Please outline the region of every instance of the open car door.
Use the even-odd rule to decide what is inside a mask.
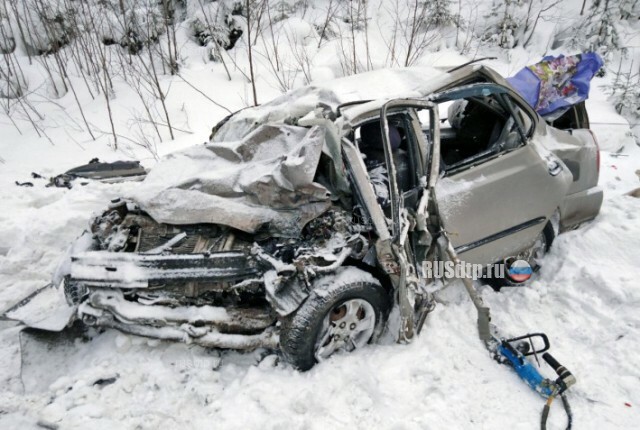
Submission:
[[[414,252],[419,245],[417,237],[422,233],[427,234],[428,203],[436,182],[439,162],[439,118],[437,108],[432,102],[418,99],[396,99],[388,102],[381,107],[380,120],[386,164],[388,171],[391,208],[391,234],[390,247],[395,256],[399,266],[396,274],[389,273],[397,291],[401,321],[398,341],[411,341],[417,326],[419,332],[420,324],[424,320],[420,314],[421,310],[427,312],[428,293],[420,291],[418,275],[418,266],[422,263]],[[425,172],[424,181],[417,181],[414,188],[406,190],[399,187],[398,173],[390,136],[389,118],[393,111],[408,110],[416,117],[408,131],[409,150],[413,153],[413,173]],[[425,110],[429,113],[430,131],[425,135],[421,134],[420,125],[415,114],[415,110]],[[410,229],[414,233],[410,237]],[[426,247],[431,243],[424,243]]]

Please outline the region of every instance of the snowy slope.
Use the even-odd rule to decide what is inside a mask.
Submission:
[[[90,341],[53,339],[49,343],[22,336],[28,347],[20,382],[15,355],[16,328],[6,328],[0,332],[1,351],[0,428],[31,428],[39,423],[54,428],[176,428],[324,428],[328,426],[402,429],[447,428],[536,428],[543,401],[518,380],[509,369],[492,361],[477,338],[473,307],[457,285],[444,292],[441,303],[428,320],[422,335],[411,345],[377,344],[353,355],[337,357],[302,375],[260,351],[248,354],[210,352],[198,347],[151,341],[110,331],[95,335]],[[494,292],[488,288],[481,290],[492,309],[495,323],[506,333],[515,335],[533,331],[549,333],[554,354],[576,374],[578,381],[570,396],[575,416],[575,428],[634,428],[640,417],[640,371],[635,364],[640,353],[639,270],[640,200],[622,195],[640,184],[634,171],[640,167],[640,149],[615,126],[596,127],[602,146],[610,150],[625,144],[620,157],[603,151],[601,177],[606,199],[599,218],[579,229],[559,236],[547,258],[540,278],[531,288]],[[32,188],[18,188],[11,183],[35,170],[51,175],[55,166],[69,166],[86,161],[85,152],[63,152],[74,144],[62,143],[53,148],[40,143],[37,152],[28,144],[7,154],[4,142],[1,196],[0,233],[2,240],[0,302],[4,305],[46,282],[62,250],[84,227],[92,212],[100,210],[107,201],[137,184],[93,184],[68,190],[47,188],[40,181]],[[609,118],[622,123],[597,90],[588,103],[592,118]],[[551,418],[560,427],[565,417],[557,404]],[[95,384],[110,378],[116,378],[112,384]]]
[[[153,341],[108,330],[85,339],[71,336],[22,336],[25,354],[20,368],[17,327],[0,321],[0,429],[58,428],[137,429],[174,428],[286,429],[367,428],[396,429],[537,428],[544,400],[529,390],[510,369],[491,360],[476,334],[475,310],[458,284],[440,293],[438,307],[429,317],[422,334],[412,345],[396,345],[388,341],[347,356],[338,356],[302,374],[261,351],[246,354],[210,351],[194,346]],[[530,332],[547,332],[552,344],[552,353],[576,375],[579,383],[570,391],[576,429],[634,429],[640,421],[640,288],[640,200],[624,194],[640,185],[640,149],[631,137],[628,122],[613,110],[605,87],[611,83],[611,76],[597,78],[587,107],[602,149],[601,182],[606,197],[599,217],[577,230],[559,236],[546,259],[539,279],[530,287],[499,292],[482,287],[482,294],[491,307],[494,321],[505,334],[518,335]],[[140,146],[144,134],[153,135],[148,124],[138,127],[142,109],[139,98],[116,76],[112,106],[119,137],[117,148],[111,136],[103,98],[90,98],[79,75],[70,73],[88,120],[96,129],[96,142],[83,130],[77,105],[71,94],[52,101],[41,99],[36,106],[44,115],[41,124],[47,136],[41,136],[22,120],[19,131],[3,116],[0,127],[0,310],[48,281],[63,251],[110,199],[135,191],[137,183],[108,185],[95,183],[70,189],[46,188],[44,180],[31,179],[31,171],[50,177],[98,156],[101,160],[138,159],[151,168],[157,157],[207,140],[212,126],[228,112],[207,99],[202,92],[232,111],[246,106],[251,90],[239,69],[246,69],[243,40],[228,56],[238,62],[229,81],[221,64],[208,61],[206,49],[193,45],[182,26],[178,31],[182,79],[161,76],[177,138],[171,142],[163,128],[163,140],[146,149]],[[288,67],[294,67],[296,49],[308,49],[314,56],[308,66],[311,79],[321,82],[344,72],[335,41],[316,48],[312,25],[297,18],[282,21],[279,35]],[[542,19],[530,49],[496,50],[469,45],[468,55],[498,55],[502,60],[486,62],[508,76],[545,53],[561,53],[545,45],[558,22]],[[438,40],[438,52],[424,52],[416,65],[454,65],[466,61],[446,40]],[[282,89],[265,58],[258,56],[258,92],[261,103],[280,94]],[[389,33],[371,26],[372,68],[386,65]],[[26,56],[20,58],[34,86],[47,78],[37,63],[30,68]],[[483,11],[472,7],[461,10],[468,27],[482,19]],[[549,428],[564,428],[564,414],[557,403],[551,413]],[[563,21],[576,14],[582,1],[565,1]],[[628,61],[638,57],[637,35],[629,39]],[[296,87],[305,82],[299,72],[284,83]],[[388,9],[379,8],[374,18],[383,23]],[[309,11],[307,18],[324,15],[320,8]],[[14,182],[32,181],[35,187],[17,187]],[[614,71],[618,62],[611,61],[606,68]],[[553,376],[551,369],[543,364],[543,373]]]

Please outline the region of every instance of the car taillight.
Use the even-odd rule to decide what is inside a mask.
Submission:
[[[596,148],[596,163],[597,171],[599,174],[600,168],[600,150],[598,141],[595,134],[592,130],[589,130],[593,138]]]

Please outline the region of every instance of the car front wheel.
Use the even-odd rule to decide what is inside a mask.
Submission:
[[[390,302],[387,292],[376,279],[366,272],[349,266],[340,270],[334,274],[320,279],[309,297],[296,312],[283,323],[280,335],[280,344],[286,360],[300,370],[308,370],[316,363],[327,359],[336,353],[353,351],[362,348],[381,334],[389,312]]]

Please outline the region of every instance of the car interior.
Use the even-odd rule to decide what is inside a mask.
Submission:
[[[522,125],[526,134],[534,123],[513,101],[505,101],[509,96],[505,94],[479,93],[475,92],[464,97],[455,97],[436,102],[439,106],[441,121],[440,135],[441,143],[441,171],[446,173],[469,167],[502,153],[518,148],[524,144],[517,125]],[[388,204],[389,185],[379,119],[374,119],[355,128],[350,138],[360,150],[380,204],[385,208]],[[415,142],[411,142],[412,134],[407,132],[411,126],[410,119],[406,113],[391,114],[388,119],[390,140],[399,190],[406,198],[410,198],[409,194],[419,186],[419,175],[413,168],[415,157]],[[427,141],[430,141],[430,133],[428,128],[423,130]],[[419,114],[423,127],[428,123]],[[519,122],[516,122],[511,112],[515,112]]]
[[[472,97],[461,99],[448,103],[447,114],[441,127],[441,168],[445,171],[473,163],[483,158],[492,156],[518,147],[523,144],[512,116],[497,99],[494,95],[480,97]]]
[[[584,101],[574,105],[570,106],[562,115],[551,121],[547,122],[554,127],[562,130],[581,129],[587,129],[590,127],[589,120],[586,109],[585,103]]]
[[[412,167],[412,161],[415,156],[413,152],[415,147],[410,141],[411,137],[407,130],[409,125],[407,115],[399,114],[389,117],[389,133],[391,141],[392,155],[396,169],[396,173],[399,191],[404,192],[416,187],[418,182],[417,174]],[[355,141],[364,159],[365,165],[370,175],[375,169],[385,165],[385,159],[379,118],[362,125],[354,130]]]

